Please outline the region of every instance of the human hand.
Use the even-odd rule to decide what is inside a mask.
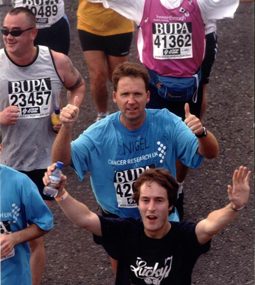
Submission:
[[[62,109],[60,113],[60,119],[62,124],[66,126],[72,126],[74,122],[78,119],[79,111],[79,101],[78,96],[75,96],[73,105],[72,103],[67,105],[63,108]]]
[[[7,107],[1,112],[0,113],[0,124],[5,125],[15,125],[18,119],[20,111],[19,112],[19,107],[15,105],[12,105]]]
[[[48,166],[47,170],[44,175],[43,180],[44,185],[47,186],[51,181],[50,176],[51,176],[53,171],[54,171],[56,167],[56,163],[54,163],[49,166]],[[60,181],[56,187],[59,193],[63,191],[66,184],[67,177],[62,173],[61,174]]]
[[[1,259],[3,259],[9,255],[11,255],[11,254],[13,250],[15,245],[16,245],[14,237],[15,236],[11,233],[3,233],[5,234],[0,234],[0,255]]]
[[[194,115],[190,113],[190,108],[188,103],[185,103],[184,107],[185,115],[185,119],[184,121],[185,123],[191,130],[195,135],[199,135],[203,133],[203,126],[199,118],[198,118]]]
[[[247,167],[241,166],[239,168],[234,171],[232,178],[232,185],[228,185],[228,190],[227,188],[228,193],[228,197],[232,208],[237,210],[242,208],[247,204],[249,197],[250,191],[249,178],[250,180],[251,171],[249,171]]]

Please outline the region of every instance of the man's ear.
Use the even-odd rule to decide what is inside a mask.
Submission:
[[[34,39],[35,41],[35,37],[36,38],[38,33],[38,29],[34,28],[32,32],[33,41]]]
[[[112,96],[113,102],[116,103],[116,91],[113,91]]]
[[[147,104],[150,100],[150,91],[148,89],[147,94]]]
[[[170,214],[173,209],[175,207],[172,205],[170,206],[169,206],[168,210],[169,208],[169,212]]]

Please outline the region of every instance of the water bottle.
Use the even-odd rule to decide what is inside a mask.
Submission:
[[[55,197],[58,193],[58,189],[55,188],[58,186],[61,179],[62,169],[64,165],[63,162],[57,161],[55,170],[52,173],[49,177],[50,179],[50,183],[46,186],[44,187],[43,194],[50,197]]]

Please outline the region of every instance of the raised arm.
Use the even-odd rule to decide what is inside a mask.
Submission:
[[[249,198],[250,190],[249,182],[251,171],[248,170],[247,167],[241,166],[234,171],[232,179],[232,185],[228,185],[228,191],[229,203],[225,207],[218,210],[211,212],[206,219],[202,220],[197,224],[196,228],[196,232],[197,238],[200,244],[203,244],[210,240],[211,238],[223,229],[236,218],[240,210],[244,208],[247,203]]]
[[[192,114],[191,115],[189,105],[187,102],[184,107],[185,111],[185,121],[184,121],[186,124],[197,137],[198,135],[199,145],[198,152],[203,156],[208,159],[211,159],[217,157],[219,152],[219,145],[217,140],[215,136],[209,131],[204,128],[199,118]],[[205,136],[201,135],[206,131],[206,135]]]
[[[73,223],[80,227],[84,228],[94,234],[98,236],[102,236],[101,229],[101,224],[98,215],[91,211],[89,209],[86,205],[80,202],[75,199],[67,192],[65,188],[66,180],[67,179],[65,175],[62,175],[58,194],[55,198],[64,213],[69,220]],[[47,168],[47,174],[46,172],[43,178],[43,181],[45,185],[49,184],[49,177],[55,168],[55,163]]]
[[[54,141],[52,148],[52,161],[55,162],[59,160],[61,160],[65,165],[69,165],[71,161],[71,148],[72,132],[74,123],[77,121],[79,113],[79,98],[75,97],[74,100],[74,104],[69,104],[62,109],[60,115],[60,119],[62,124],[60,129]]]
[[[212,19],[217,20],[225,18],[233,18],[234,14],[236,11],[238,7],[240,1],[238,0],[198,0],[198,4],[200,8],[202,16],[204,20],[208,20]]]
[[[79,107],[84,99],[85,93],[85,83],[79,72],[73,65],[70,59],[64,54],[52,51],[52,53],[57,70],[65,86],[68,91],[68,105],[62,109],[60,114],[60,118],[62,125],[54,142],[52,149],[52,161],[54,162],[58,160],[62,160],[65,165],[69,165],[71,161],[71,152],[70,145],[72,138],[72,133],[73,125],[77,120],[79,112]]]

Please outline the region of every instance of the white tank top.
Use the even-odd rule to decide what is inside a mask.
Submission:
[[[0,111],[10,105],[17,105],[20,110],[19,118],[16,124],[11,126],[0,125],[0,132],[2,135],[2,140],[3,148],[0,157],[0,163],[13,167],[18,170],[28,171],[46,168],[50,162],[51,148],[55,135],[52,128],[50,116],[54,110],[55,104],[58,100],[63,84],[55,68],[51,53],[47,47],[42,46],[38,46],[38,53],[36,58],[30,65],[24,66],[20,66],[11,61],[4,49],[0,49],[0,64],[1,68],[0,79]]]

